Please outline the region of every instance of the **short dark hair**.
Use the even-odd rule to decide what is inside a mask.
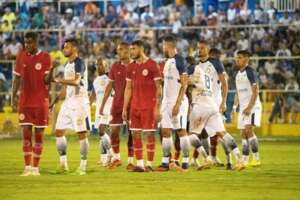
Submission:
[[[239,54],[244,56],[245,57],[250,57],[251,55],[249,51],[245,50],[240,50],[237,52],[237,56]]]
[[[30,31],[32,32],[28,32],[25,34],[25,38],[29,39],[30,38],[35,41],[39,40],[38,39],[38,35],[37,32],[34,32]]]
[[[135,45],[136,46],[145,48],[145,45],[143,41],[141,40],[136,40],[132,42],[131,45]]]
[[[72,45],[73,46],[77,48],[78,48],[79,43],[78,42],[76,38],[69,38],[65,40],[65,43],[71,43]]]
[[[164,37],[163,36],[163,41],[166,42],[170,42],[176,46],[177,39],[172,35],[168,35]]]
[[[124,46],[128,47],[130,44],[128,42],[122,41],[117,45]]]

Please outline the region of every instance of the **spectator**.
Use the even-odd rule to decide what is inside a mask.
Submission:
[[[15,22],[17,18],[16,17],[15,13],[11,11],[12,10],[8,7],[7,6],[4,10],[5,12],[1,19],[2,22],[7,21],[8,25],[8,26],[12,27],[14,22]]]
[[[236,19],[236,16],[237,12],[235,8],[233,3],[230,3],[229,9],[227,11],[227,18],[230,24],[233,24],[235,19]]]
[[[241,32],[240,34],[240,38],[237,43],[241,48],[241,50],[245,50],[249,49],[249,43],[248,38],[247,40],[244,32]]]

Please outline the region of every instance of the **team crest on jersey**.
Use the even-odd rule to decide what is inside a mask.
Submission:
[[[145,68],[142,72],[143,77],[144,76],[147,76],[148,74],[148,70],[146,69]]]
[[[208,67],[205,72],[205,73],[210,74],[211,74],[211,69],[212,68]]]
[[[19,116],[19,118],[21,121],[25,119],[25,115],[22,113],[20,113]]]
[[[37,70],[41,70],[42,67],[41,63],[37,63],[35,66],[36,71]]]
[[[102,86],[106,85],[105,84],[105,81],[101,81],[100,84]]]

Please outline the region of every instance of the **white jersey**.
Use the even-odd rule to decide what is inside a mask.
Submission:
[[[172,104],[176,102],[181,86],[180,80],[180,76],[186,74],[187,76],[187,68],[185,64],[184,59],[183,57],[177,54],[174,58],[171,58],[167,59],[166,64],[165,62],[163,73],[164,79],[163,94],[163,98],[162,103],[165,104]],[[184,98],[188,99],[187,98],[186,95]]]
[[[201,62],[198,64],[209,77],[211,77],[211,85],[212,95],[214,99],[214,100],[218,106],[221,104],[222,100],[221,85],[219,79],[219,75],[225,73],[224,67],[220,61],[216,59],[209,58],[209,59],[204,62]]]
[[[64,79],[67,80],[74,80],[76,74],[80,74],[81,78],[80,77],[80,82],[78,86],[73,86],[67,85],[66,88],[66,96],[65,100],[68,101],[72,100],[73,98],[77,98],[79,97],[83,99],[84,103],[88,103],[89,102],[87,89],[86,88],[87,83],[84,80],[84,74],[85,68],[84,63],[81,59],[77,57],[72,63],[68,62],[65,66],[64,71]]]
[[[96,77],[93,83],[93,89],[96,95],[96,108],[95,117],[100,116],[99,110],[104,96],[105,89],[108,83],[109,83],[109,79],[107,75],[102,75],[97,77]],[[113,100],[112,96],[110,94],[109,98],[108,98],[104,108],[104,114],[110,114],[110,109],[112,104],[112,100]]]
[[[238,72],[235,79],[237,92],[240,108],[241,111],[243,111],[248,105],[251,99],[252,93],[252,87],[253,85],[257,85],[257,78],[253,69],[248,66],[242,71],[238,71]],[[258,95],[255,104],[253,108],[254,109],[258,107],[261,107],[261,104],[259,96]]]
[[[212,82],[213,82],[211,77],[210,74],[206,73],[200,65],[197,65],[194,70],[193,74],[191,76],[191,80],[194,88],[192,90],[192,104],[196,104],[201,105],[201,106],[206,108],[210,108],[217,111],[218,110],[218,106],[214,100],[212,86]]]

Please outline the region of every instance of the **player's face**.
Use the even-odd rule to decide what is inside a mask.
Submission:
[[[101,75],[105,73],[105,69],[103,64],[103,60],[102,59],[98,59],[97,62],[97,71],[99,75]]]
[[[73,53],[74,48],[71,43],[67,42],[64,44],[64,47],[63,52],[66,57],[70,57]]]
[[[129,46],[123,45],[118,45],[117,50],[118,55],[121,60],[130,58],[130,53]]]
[[[169,56],[168,54],[170,53],[168,53],[170,48],[172,48],[172,44],[171,46],[170,42],[168,42],[164,41],[163,44],[163,52],[166,58],[170,57]]]
[[[36,51],[37,47],[37,42],[33,40],[35,39],[30,38],[26,38],[24,39],[25,47],[26,51],[32,54],[33,53]]]
[[[199,56],[201,57],[205,57],[209,55],[209,49],[207,45],[208,44],[200,43],[198,44],[199,52]]]
[[[132,59],[136,60],[140,58],[141,54],[142,48],[136,45],[131,45],[130,48],[130,55]]]
[[[248,64],[249,58],[240,54],[239,54],[235,57],[235,61],[238,68],[242,68],[244,67]]]

